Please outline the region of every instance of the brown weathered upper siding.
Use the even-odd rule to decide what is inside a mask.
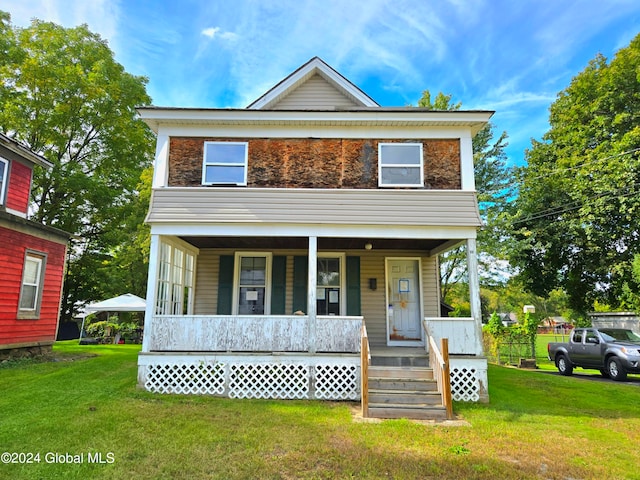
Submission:
[[[395,142],[399,140],[343,139],[244,139],[172,137],[170,141],[169,168],[169,186],[199,186],[202,182],[203,149],[205,141],[248,141],[248,187],[335,188],[378,188],[378,143]],[[424,186],[430,189],[461,189],[460,156],[460,142],[456,139],[436,140],[402,140],[413,143],[422,142],[424,159]]]

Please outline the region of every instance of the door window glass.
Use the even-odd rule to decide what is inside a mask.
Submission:
[[[341,315],[341,258],[322,257],[318,258],[317,279],[317,315]]]

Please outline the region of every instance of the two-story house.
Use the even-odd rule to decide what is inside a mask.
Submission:
[[[28,219],[29,200],[34,165],[39,165],[45,168],[52,168],[51,164],[43,157],[34,153],[5,135],[0,134],[0,243],[2,247],[0,251],[0,357],[48,353],[56,338],[67,246],[70,235],[57,229],[43,225]]]
[[[151,227],[151,247],[144,343],[139,359],[139,385],[154,392],[215,394],[229,397],[355,399],[363,397],[361,351],[364,337],[373,355],[393,356],[400,370],[426,356],[430,337],[448,337],[453,398],[477,401],[487,399],[486,359],[482,355],[475,237],[481,223],[475,192],[471,137],[486,125],[492,111],[432,111],[420,108],[385,108],[316,56],[244,109],[139,108],[140,117],[158,134],[152,195],[147,221]],[[462,243],[467,245],[473,318],[441,318],[438,254]]]

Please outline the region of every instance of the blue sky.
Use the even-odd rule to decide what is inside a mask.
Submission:
[[[242,108],[315,55],[323,59],[385,107],[416,104],[424,90],[449,93],[467,109],[496,110],[493,120],[498,134],[505,129],[509,136],[509,162],[519,165],[524,163],[524,150],[530,146],[530,138],[540,139],[548,128],[548,108],[555,98],[598,52],[610,58],[640,32],[640,1],[634,0],[284,0],[11,0],[0,3],[0,9],[11,12],[13,25],[26,26],[33,17],[71,27],[83,23],[107,40],[117,59],[129,73],[149,77],[148,91],[157,106]]]

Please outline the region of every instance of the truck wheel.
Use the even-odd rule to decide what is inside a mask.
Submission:
[[[606,360],[606,370],[610,378],[616,381],[623,381],[627,378],[627,373],[624,369],[620,360],[617,357],[613,356]]]
[[[558,369],[560,374],[567,376],[572,375],[573,367],[568,359],[565,355],[561,354],[556,359],[556,366]]]

